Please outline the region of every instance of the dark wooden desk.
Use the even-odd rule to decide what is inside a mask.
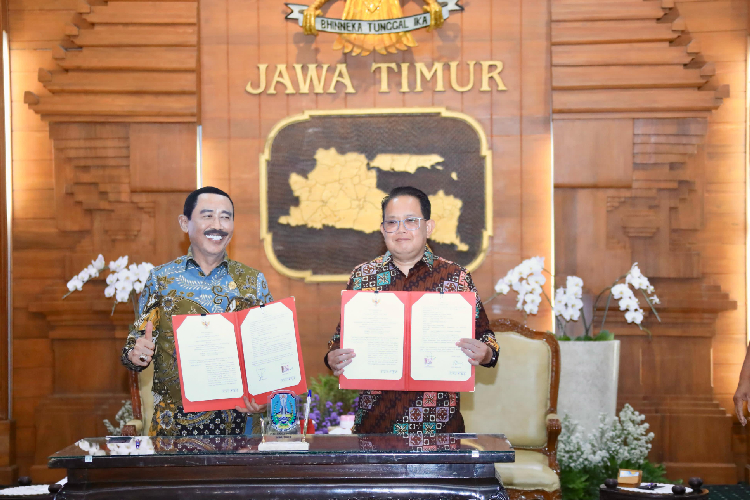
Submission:
[[[513,462],[516,455],[504,435],[445,434],[441,437],[439,445],[427,450],[416,442],[396,435],[309,435],[310,449],[304,452],[260,452],[257,448],[261,437],[135,438],[128,444],[109,445],[105,438],[86,439],[57,453],[50,458],[49,467],[68,469],[68,483],[57,495],[57,500],[135,499],[139,500],[211,498],[230,499],[429,499],[478,499],[509,500],[505,489],[495,476],[494,462]]]

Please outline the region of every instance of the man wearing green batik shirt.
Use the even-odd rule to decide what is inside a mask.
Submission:
[[[227,258],[226,249],[233,235],[234,223],[234,205],[228,194],[214,187],[205,187],[192,192],[186,199],[183,212],[178,218],[181,229],[189,235],[191,246],[187,255],[152,270],[139,300],[139,317],[131,329],[122,352],[122,362],[127,368],[140,372],[153,361],[154,367],[153,395],[154,399],[154,412],[149,431],[149,435],[187,436],[206,435],[237,435],[245,433],[247,414],[263,412],[266,406],[244,398],[244,407],[237,406],[235,410],[200,412],[184,412],[176,359],[172,315],[222,313],[244,309],[273,301],[264,275],[259,271]]]

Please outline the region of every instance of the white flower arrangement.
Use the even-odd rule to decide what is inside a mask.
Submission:
[[[618,416],[610,420],[605,413],[600,414],[599,427],[585,437],[580,425],[567,414],[562,421],[562,431],[558,442],[557,455],[561,468],[582,471],[590,471],[609,468],[613,464],[643,464],[647,459],[654,436],[653,432],[648,432],[649,424],[644,422],[645,416],[634,410],[629,404],[625,404]]]
[[[115,303],[112,309],[119,303],[131,301],[135,302],[135,297],[142,292],[150,272],[154,267],[151,263],[145,262],[128,266],[128,255],[119,257],[116,261],[110,261],[108,268],[110,273],[106,278],[107,286],[104,291],[105,297],[110,298],[115,297]],[[100,254],[95,260],[67,283],[68,292],[63,299],[75,291],[81,291],[84,284],[93,278],[98,277],[100,272],[105,269],[105,258]]]
[[[512,290],[517,293],[517,309],[523,311],[525,315],[537,314],[543,295],[553,310],[556,322],[565,340],[565,328],[568,322],[582,320],[584,325],[584,339],[590,339],[593,322],[593,317],[589,323],[583,311],[583,280],[576,276],[567,276],[566,287],[559,287],[554,293],[554,304],[541,287],[547,282],[543,273],[551,274],[544,267],[544,257],[531,257],[512,269],[495,284],[495,293],[486,302],[490,301],[499,295],[506,295]],[[619,307],[628,323],[635,324],[650,335],[650,331],[643,327],[644,312],[635,293],[640,291],[644,299],[659,321],[662,321],[653,305],[660,303],[653,287],[635,262],[628,273],[620,277],[610,286],[601,291],[594,303],[594,312],[600,298],[609,290],[609,295],[600,330],[604,333],[603,329],[612,297],[619,301]],[[607,331],[602,339],[612,338]]]

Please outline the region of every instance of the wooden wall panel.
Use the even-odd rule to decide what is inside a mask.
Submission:
[[[15,451],[15,422],[11,420],[9,398],[11,391],[9,384],[8,348],[11,332],[9,328],[9,319],[12,289],[9,285],[10,270],[8,258],[8,246],[10,237],[8,223],[8,208],[6,194],[8,187],[6,183],[6,169],[10,167],[6,162],[6,146],[4,140],[0,146],[0,312],[0,369],[0,481],[4,484],[11,484],[17,475],[17,471]],[[0,28],[5,29],[8,23],[8,3],[3,0],[0,4]],[[4,137],[11,131],[7,131],[4,120],[0,127],[0,136]],[[0,104],[0,112],[5,115],[5,101]],[[5,83],[0,81],[0,91],[5,92]],[[3,53],[0,57],[0,62],[5,62]]]
[[[549,176],[550,154],[549,106],[549,61],[547,57],[549,7],[544,3],[523,10],[517,0],[482,1],[451,17],[444,28],[434,33],[414,32],[419,46],[404,53],[360,57],[331,50],[336,35],[321,33],[317,40],[303,35],[295,24],[283,21],[284,9],[274,2],[228,1],[201,3],[201,70],[204,183],[229,189],[236,203],[238,229],[242,223],[243,231],[236,234],[230,249],[234,258],[265,271],[273,296],[296,296],[308,375],[326,372],[321,360],[337,323],[342,284],[307,284],[284,277],[272,269],[259,240],[258,155],[271,128],[283,118],[308,109],[344,109],[415,106],[442,106],[469,114],[480,122],[491,141],[495,157],[494,163],[496,216],[491,254],[473,275],[482,296],[490,296],[494,282],[523,257],[549,254],[551,227],[549,190],[544,189],[544,177]],[[390,92],[379,92],[379,81],[370,69],[373,62],[417,62],[489,60],[504,61],[503,80],[509,90],[502,92],[434,92],[427,88],[421,93],[400,93],[400,75],[390,75]],[[345,63],[358,92],[354,94],[283,94],[269,95],[251,96],[243,90],[249,78],[257,78],[257,64],[317,64]],[[496,316],[518,316],[513,303],[499,299],[493,306]],[[326,4],[326,16],[341,16],[344,1]],[[532,320],[545,330],[552,321],[543,314]],[[419,6],[405,1],[404,13],[417,13]],[[519,46],[520,34],[527,36]],[[468,79],[468,72],[459,76]]]
[[[555,141],[556,273],[581,275],[590,293],[596,293],[636,261],[655,286],[661,301],[661,324],[647,314],[646,323],[654,334],[651,339],[615,314],[608,316],[608,328],[616,332],[622,343],[619,400],[645,413],[657,436],[651,457],[666,462],[669,476],[676,479],[698,474],[712,482],[733,482],[744,477],[744,463],[735,463],[731,426],[731,400],[744,350],[747,318],[745,285],[745,109],[747,1],[676,1],[673,6],[662,1],[658,25],[671,27],[673,42],[660,41],[652,20],[629,21],[630,37],[593,29],[577,37],[572,21],[553,22],[552,70]],[[581,3],[572,8],[563,0],[553,0],[553,9],[609,23],[615,28],[633,11],[615,13],[607,3]],[[706,443],[680,447],[696,432],[713,437],[712,455],[704,454]],[[606,178],[614,164],[620,176]]]
[[[619,120],[608,120],[604,123],[600,120],[562,120],[554,123],[555,156],[555,185],[561,187],[631,187],[633,176],[633,120],[621,119]],[[586,149],[581,147],[581,137],[586,137],[588,142]],[[600,163],[602,157],[611,159],[605,166]]]
[[[46,456],[80,438],[104,433],[102,418],[112,419],[127,395],[127,373],[117,360],[133,313],[122,304],[111,317],[112,302],[103,296],[104,282],[99,279],[62,301],[66,282],[101,252],[108,261],[127,254],[132,262],[150,261],[157,265],[186,253],[189,243],[176,222],[186,195],[196,185],[196,2],[174,2],[168,7],[157,1],[134,9],[143,12],[149,11],[164,21],[179,15],[180,25],[160,24],[160,35],[147,40],[149,27],[121,24],[98,28],[75,15],[87,2],[49,2],[45,0],[13,0],[11,7],[11,56],[14,205],[14,368],[13,407],[18,426],[14,439],[21,474],[32,474],[35,482],[59,479],[60,472],[46,469]],[[66,72],[62,68],[97,67],[102,53],[128,71],[119,74]],[[105,17],[118,9],[133,9],[114,2],[96,7],[96,16]],[[137,104],[155,103],[141,108],[151,115],[137,114]],[[0,478],[5,485],[3,462],[0,455]],[[74,362],[85,351],[87,363]],[[156,67],[159,71],[135,72],[139,69]],[[35,113],[28,103],[39,103]]]
[[[159,264],[186,253],[188,241],[175,222],[185,195],[195,184],[195,122],[203,125],[203,183],[227,189],[235,199],[237,232],[230,248],[231,257],[265,271],[274,296],[296,296],[308,375],[326,372],[321,360],[337,322],[342,284],[311,284],[287,278],[272,270],[259,238],[258,155],[271,128],[281,119],[308,109],[433,106],[465,112],[481,122],[493,151],[494,232],[488,256],[474,275],[482,298],[491,295],[493,283],[523,258],[551,254],[551,116],[554,111],[556,273],[581,275],[592,292],[610,284],[609,268],[625,271],[635,259],[654,282],[663,300],[664,321],[649,340],[633,327],[612,319],[623,346],[620,395],[645,413],[657,434],[653,458],[668,462],[670,475],[682,476],[699,447],[674,449],[687,428],[719,436],[731,426],[726,413],[746,336],[744,207],[746,1],[671,2],[631,0],[596,2],[485,0],[469,3],[436,33],[415,32],[419,46],[405,53],[356,57],[331,50],[335,35],[323,34],[315,40],[283,18],[287,10],[281,2],[225,0],[194,2],[109,2],[103,5],[67,0],[10,0],[15,263],[13,339],[20,357],[14,364],[17,464],[40,480],[56,478],[45,466],[45,456],[86,433],[102,433],[101,418],[112,417],[125,391],[125,373],[115,362],[130,316],[124,307],[111,318],[102,283],[93,283],[61,303],[65,281],[101,252],[110,260],[121,254]],[[502,59],[507,92],[398,92],[400,79],[392,75],[389,93],[381,93],[370,63]],[[346,63],[358,93],[249,95],[244,89],[260,63],[285,64]],[[90,368],[102,378],[87,382],[82,371],[64,372],[66,359],[83,350],[94,351],[102,362]],[[728,438],[717,446],[706,476],[725,480],[734,473]],[[520,318],[509,296],[491,303],[490,316]],[[529,325],[545,331],[552,322],[545,308]],[[341,16],[342,0],[326,5],[327,16]],[[406,13],[417,13],[418,2],[405,2]],[[689,364],[684,378],[670,375]],[[695,419],[696,407],[707,410]],[[0,373],[3,358],[0,332]]]
[[[194,189],[197,183],[197,175],[190,176],[184,174],[196,171],[197,130],[195,124],[178,124],[167,126],[160,124],[133,124],[130,129],[130,189],[134,192],[160,192],[169,191],[188,192]]]

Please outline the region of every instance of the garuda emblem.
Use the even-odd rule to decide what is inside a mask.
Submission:
[[[305,34],[317,36],[319,31],[330,32],[339,34],[333,48],[354,55],[367,55],[374,51],[383,54],[391,53],[417,46],[410,31],[425,28],[429,31],[441,27],[452,11],[463,11],[457,0],[448,0],[441,3],[436,0],[424,0],[423,14],[405,17],[399,0],[346,0],[342,20],[322,17],[321,8],[331,0],[315,0],[311,6],[286,3],[292,11],[286,18],[297,20]]]

